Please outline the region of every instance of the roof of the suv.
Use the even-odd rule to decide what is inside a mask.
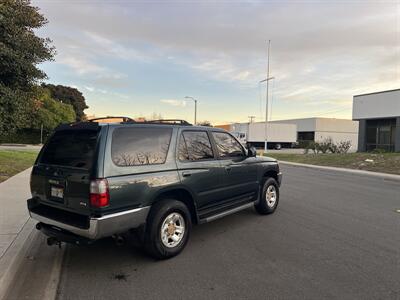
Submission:
[[[220,128],[204,126],[195,126],[184,120],[176,119],[153,120],[145,121],[136,121],[128,117],[112,117],[108,116],[108,117],[97,118],[85,121],[78,122],[66,124],[62,124],[57,127],[56,130],[81,129],[97,129],[101,126],[118,126],[125,125],[129,126],[142,125],[150,125],[148,126],[156,125],[164,127],[188,127],[191,129],[211,129],[218,131],[226,131]],[[115,121],[119,119],[121,121]]]

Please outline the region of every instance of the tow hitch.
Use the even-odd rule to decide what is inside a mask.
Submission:
[[[48,237],[47,240],[47,245],[50,246],[54,245],[58,245],[59,248],[61,248],[61,246],[62,242],[58,240],[54,237]]]
[[[36,223],[36,229],[47,235],[47,245],[51,246],[54,245],[58,245],[60,249],[63,242],[78,245],[85,245],[90,244],[94,241],[74,234],[70,232],[54,226],[42,223]]]

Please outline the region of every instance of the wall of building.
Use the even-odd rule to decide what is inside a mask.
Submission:
[[[353,119],[356,120],[364,119],[381,118],[400,117],[400,89],[388,91],[361,95],[357,95],[353,97]]]
[[[356,152],[358,148],[358,133],[351,133],[345,132],[347,133],[339,132],[328,132],[324,131],[320,132],[321,131],[316,131],[315,134],[315,141],[318,142],[322,142],[328,138],[331,138],[334,143],[338,143],[344,141],[350,141],[351,143],[351,147],[349,151],[350,152]]]
[[[271,123],[289,124],[293,124],[297,126],[297,130],[298,132],[302,132],[306,131],[307,132],[311,132],[316,131],[316,118],[306,118],[302,119],[298,119],[282,120],[268,122]]]
[[[316,127],[315,131],[330,132],[346,133],[353,134],[357,134],[358,132],[358,122],[356,121],[346,119],[326,118],[316,118]]]
[[[359,120],[359,128],[358,149],[360,152],[371,150],[367,148],[375,147],[380,148],[391,147],[391,150],[400,152],[400,89],[385,91],[375,93],[353,96],[353,119]],[[370,122],[384,122],[390,119],[395,119],[395,134],[394,141],[390,142],[390,146],[383,144],[379,144],[379,138],[376,139],[376,146],[370,141],[368,145],[367,136],[369,130],[374,129]],[[377,137],[379,133],[379,126],[385,126],[377,124]]]

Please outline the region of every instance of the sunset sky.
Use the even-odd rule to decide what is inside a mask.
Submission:
[[[266,77],[267,40],[271,38],[271,76],[276,77],[270,84],[272,108],[271,116],[272,120],[320,116],[325,117],[351,118],[352,96],[358,94],[400,88],[400,1],[73,1],[46,1],[34,0],[31,4],[38,6],[49,22],[38,34],[52,39],[57,51],[56,60],[39,66],[48,74],[50,83],[74,86],[83,92],[89,106],[86,114],[100,116],[106,115],[151,116],[154,112],[166,118],[182,118],[193,122],[193,103],[184,99],[185,95],[198,98],[198,120],[207,120],[217,124],[249,120],[247,116],[254,115],[259,122],[264,114],[265,101],[265,86],[257,83]]]

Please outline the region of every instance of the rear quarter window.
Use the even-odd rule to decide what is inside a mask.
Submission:
[[[94,130],[72,130],[68,131],[57,131],[51,138],[45,147],[44,151],[39,162],[44,164],[55,165],[87,169],[91,169],[94,159],[96,147],[98,132]]]
[[[111,150],[112,160],[115,165],[123,167],[128,166],[146,165],[161,164],[165,163],[170,143],[172,132],[172,128],[147,128],[142,127],[136,128],[130,127],[132,128],[118,128],[114,130],[112,137],[112,143]]]

